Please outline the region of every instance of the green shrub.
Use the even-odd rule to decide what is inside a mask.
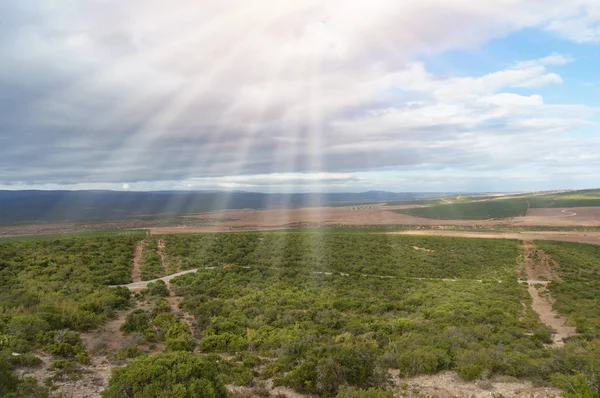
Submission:
[[[464,380],[468,381],[472,381],[478,379],[482,374],[485,369],[483,366],[476,364],[471,364],[462,366],[455,368],[459,376]]]
[[[151,357],[141,357],[134,360],[124,367],[113,369],[109,384],[103,394],[103,398],[119,398],[123,397],[140,398],[167,397],[190,398],[196,397],[217,398],[227,398],[227,392],[214,363],[186,352],[175,352],[158,354]]]
[[[221,333],[223,334],[205,336],[200,342],[200,349],[205,352],[233,352],[242,351],[246,348],[247,344],[246,340],[239,336],[235,335],[231,333]]]
[[[50,324],[44,320],[34,315],[15,315],[10,321],[8,325],[8,334],[17,337],[28,340],[33,340],[38,333],[46,331],[50,329]]]
[[[183,335],[179,337],[169,338],[166,339],[166,351],[185,351],[194,352],[195,344],[191,338],[187,335]]]
[[[145,334],[150,327],[150,318],[149,314],[145,310],[137,309],[128,314],[123,324],[121,325],[120,330],[127,334],[127,333],[131,333],[136,332],[141,334]]]
[[[133,346],[121,350],[117,352],[114,356],[115,359],[120,360],[131,359],[136,358],[144,354],[137,346]]]
[[[150,296],[160,297],[164,297],[169,296],[169,291],[167,286],[165,282],[161,280],[157,280],[159,281],[149,283],[145,292]]]
[[[398,355],[397,362],[398,367],[402,373],[410,375],[425,373],[434,373],[448,367],[451,362],[451,359],[446,351],[431,347],[426,346],[424,347],[420,347],[412,351],[408,351]]]
[[[336,361],[330,358],[321,358],[318,362],[316,368],[315,390],[324,397],[334,396],[337,392],[340,385],[347,384],[344,368]]]
[[[16,390],[19,382],[18,377],[13,373],[11,365],[5,360],[0,355],[0,397],[8,396],[8,394]]]

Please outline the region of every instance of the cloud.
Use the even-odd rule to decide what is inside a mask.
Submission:
[[[345,175],[376,170],[434,167],[505,167],[508,162],[526,162],[532,152],[544,158],[562,143],[583,153],[598,151],[598,143],[563,139],[565,134],[588,124],[595,109],[580,105],[552,105],[537,92],[522,92],[563,83],[559,67],[574,60],[558,53],[536,60],[520,60],[502,70],[480,76],[441,77],[429,72],[427,66],[414,60],[421,54],[476,47],[490,39],[527,27],[542,28],[576,41],[594,41],[594,30],[599,18],[593,1],[526,0],[477,2],[449,0],[399,1],[294,1],[275,3],[263,0],[250,3],[239,0],[211,1],[175,0],[168,6],[157,0],[67,2],[59,0],[38,5],[26,2],[4,2],[0,10],[0,184],[83,183],[132,184],[148,181],[203,181],[212,184],[246,184],[241,176],[255,176],[249,184],[277,186],[281,175],[291,178],[285,184],[305,184],[307,175],[338,176],[323,181],[346,183]],[[571,20],[581,21],[581,31],[568,28]],[[544,140],[543,150],[527,136]]]

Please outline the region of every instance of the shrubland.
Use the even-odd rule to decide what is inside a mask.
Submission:
[[[147,357],[142,346],[133,346],[114,355],[127,365],[114,371],[104,397],[129,396],[225,396],[224,384],[246,386],[258,390],[268,382],[324,397],[359,398],[388,398],[389,369],[399,369],[401,377],[455,370],[465,381],[503,375],[559,385],[569,397],[598,397],[600,361],[599,249],[595,246],[552,242],[536,242],[559,263],[561,279],[549,284],[557,309],[580,334],[569,339],[563,348],[547,349],[552,333],[532,311],[526,287],[518,283],[517,262],[522,250],[518,241],[353,233],[267,232],[160,236],[165,242],[165,255],[173,271],[198,267],[200,271],[172,279],[172,290],[183,299],[179,308],[192,315],[192,321],[181,319],[167,300],[169,290],[163,281],[152,283],[136,297],[141,305],[128,311],[120,330],[137,336],[137,342],[166,352]],[[67,377],[89,359],[78,332],[94,329],[131,304],[129,290],[107,286],[129,282],[135,244],[143,235],[127,235],[0,242],[0,396],[45,396],[48,391],[33,380],[16,377],[15,368],[39,364],[36,353],[43,352],[50,356],[56,377]]]
[[[530,309],[524,312],[522,303],[530,301],[526,291],[516,280],[516,261],[520,248],[517,241],[363,234],[246,233],[242,234],[209,234],[165,237],[168,254],[188,268],[200,268],[199,272],[175,278],[172,283],[176,293],[183,296],[182,308],[195,316],[200,335],[199,350],[206,354],[223,353],[272,359],[258,365],[244,365],[260,378],[273,379],[274,383],[326,397],[338,394],[340,387],[348,385],[365,390],[340,390],[345,394],[360,394],[372,387],[385,386],[388,381],[387,368],[397,368],[406,376],[454,369],[466,379],[475,379],[484,374],[503,374],[519,377],[548,379],[544,369],[553,361],[552,354],[543,345],[549,341],[550,332]]]
[[[563,349],[556,352],[552,378],[556,384],[565,389],[568,393],[567,397],[595,397],[600,396],[600,375],[598,371],[600,367],[600,246],[585,244],[562,242],[537,241],[536,245],[552,256],[559,266],[557,270],[560,275],[560,279],[554,281],[549,285],[549,289],[555,301],[554,306],[559,313],[567,317],[567,323],[576,326],[579,335],[571,338]]]
[[[134,244],[138,236],[132,235],[116,235],[81,238],[0,241],[0,368],[3,374],[11,375],[16,367],[34,365],[39,362],[33,353],[42,351],[51,356],[53,361],[51,367],[56,370],[57,377],[70,371],[79,363],[86,363],[89,359],[79,336],[79,332],[94,329],[129,305],[130,293],[127,288],[109,288],[108,285],[127,283],[131,280],[129,276]],[[17,394],[20,388],[33,388],[30,380],[21,380],[13,376],[2,376],[1,389],[4,395],[11,393]]]
[[[157,239],[150,237],[143,242],[143,246],[140,269],[141,273],[141,280],[146,281],[155,279],[164,276],[164,271],[159,254],[158,255]]]

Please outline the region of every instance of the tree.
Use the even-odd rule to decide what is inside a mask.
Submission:
[[[126,367],[114,369],[108,387],[103,394],[104,398],[130,397],[137,398],[165,398],[169,397],[178,398],[223,398],[227,397],[227,392],[214,363],[202,358],[196,357],[189,353],[179,351],[159,354],[152,357],[142,357],[130,362]]]

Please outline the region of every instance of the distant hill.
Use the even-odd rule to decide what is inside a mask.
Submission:
[[[31,222],[46,222],[92,220],[96,221],[151,216],[168,216],[207,212],[224,209],[241,209],[290,208],[306,206],[332,206],[393,201],[417,200],[448,195],[448,193],[397,193],[381,191],[372,191],[360,193],[319,193],[273,194],[236,191],[232,192],[214,191],[165,191],[143,192],[101,191],[94,190],[80,191],[51,191],[25,190],[23,191],[0,191],[0,224],[4,225]]]

